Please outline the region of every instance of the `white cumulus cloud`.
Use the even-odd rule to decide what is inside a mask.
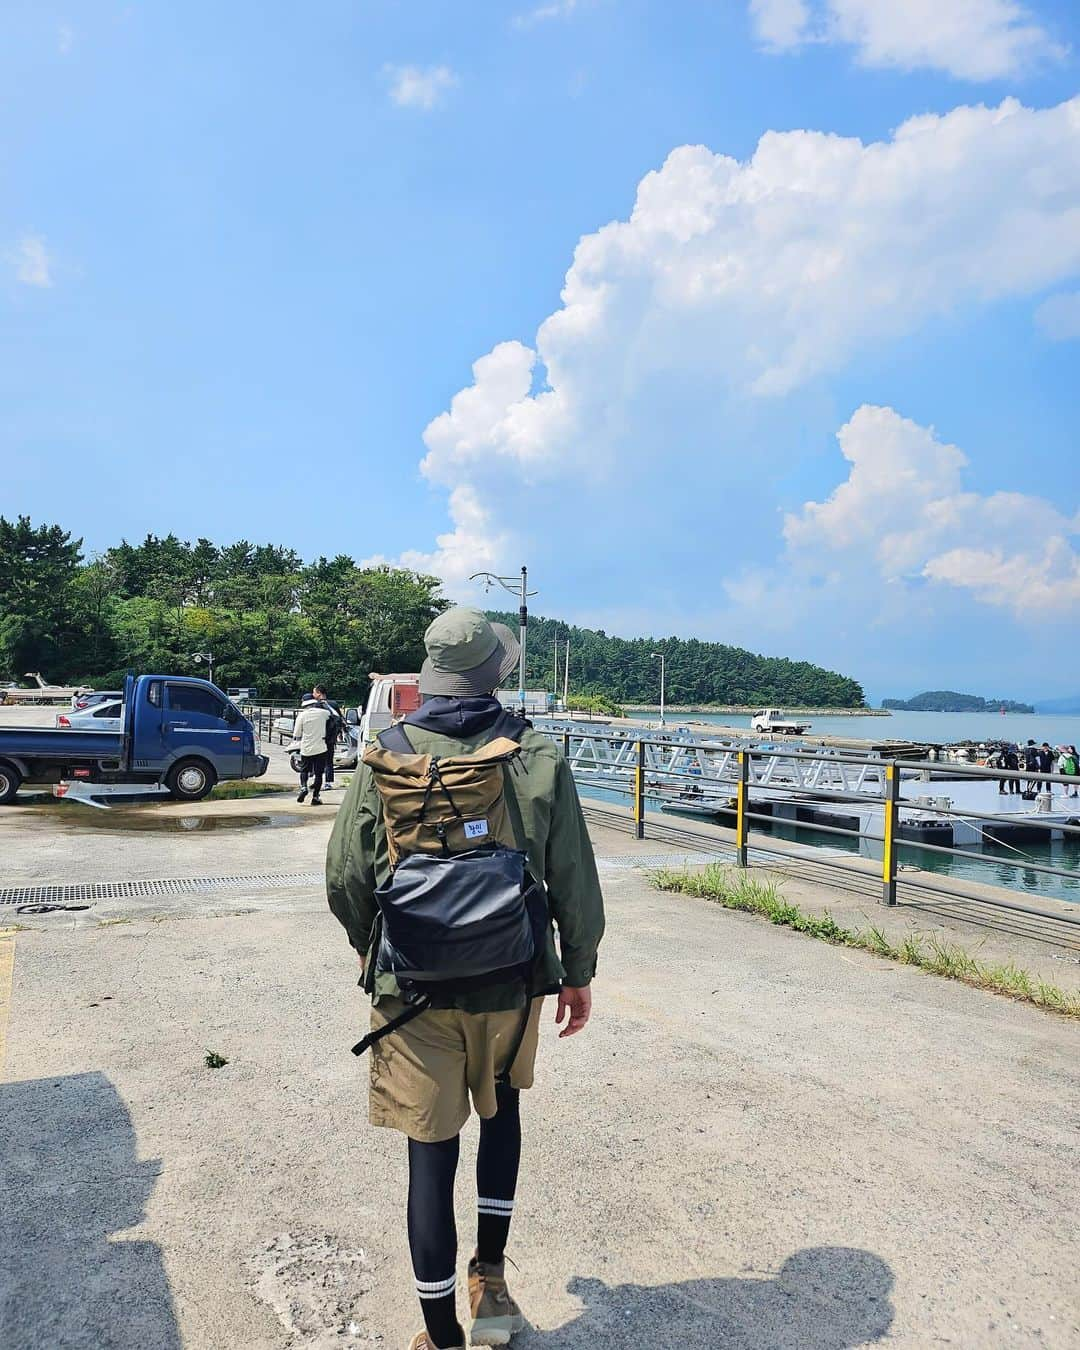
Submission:
[[[1054,341],[1061,341],[1080,338],[1080,290],[1051,296],[1040,304],[1035,313],[1036,323],[1045,334]]]
[[[431,552],[408,555],[455,581],[484,566],[501,572],[521,564],[564,566],[569,545],[579,576],[609,575],[614,557],[625,574],[624,594],[654,585],[647,552],[664,553],[670,570],[694,566],[695,531],[717,528],[716,493],[735,492],[742,519],[754,518],[763,558],[776,531],[771,475],[794,463],[792,427],[824,376],[845,368],[854,357],[915,333],[937,315],[974,314],[999,300],[1037,294],[1080,275],[1080,98],[1042,111],[1012,101],[914,118],[878,144],[811,131],[767,132],[745,163],[697,146],[681,146],[640,182],[632,213],[580,239],[565,279],[561,305],[541,323],[533,341],[505,340],[474,362],[471,380],[424,430],[423,475],[450,497],[451,527]],[[903,472],[925,477],[924,496],[960,509],[962,455],[929,444],[917,472],[905,441]],[[940,534],[923,549],[894,538],[888,564],[929,584],[963,537]],[[626,553],[626,531],[661,487],[671,508],[649,514],[650,550]],[[721,549],[709,567],[710,591],[722,598],[754,583],[748,573],[727,593],[724,579],[740,576],[739,559]],[[652,592],[661,613],[687,613],[687,595]],[[837,532],[855,528],[835,504],[822,503]],[[984,580],[970,592],[980,598],[1001,593]]]
[[[481,502],[474,489],[467,484],[461,484],[451,491],[448,505],[453,528],[437,537],[435,550],[406,550],[393,559],[380,555],[364,559],[364,566],[392,565],[439,577],[460,597],[469,592],[469,578],[477,572],[496,570],[509,542],[507,534],[500,529],[494,515]]]
[[[982,603],[1010,609],[1020,615],[1080,610],[1080,513],[1070,518],[1045,498],[1014,492],[982,494],[967,489],[964,480],[969,459],[955,446],[942,442],[933,430],[903,417],[891,408],[862,405],[836,435],[842,453],[850,466],[847,479],[823,502],[807,502],[799,513],[787,515],[783,529],[789,553],[771,585],[787,587],[792,576],[815,575],[842,590],[849,579],[873,577],[892,584],[935,582],[965,590]]]
[[[52,262],[43,238],[36,235],[25,235],[8,256],[14,268],[17,281],[26,285],[41,288],[47,288],[53,286],[52,269]]]
[[[417,108],[428,111],[436,107],[459,82],[457,75],[446,65],[427,67],[387,65],[383,71],[389,81],[389,95],[393,102],[400,106]]]
[[[1061,59],[1066,52],[1017,0],[750,0],[750,14],[761,44],[774,51],[795,49],[809,42],[852,45],[859,63],[872,67],[921,68],[940,70],[963,80],[978,81],[1012,77],[1040,64]]]
[[[750,0],[750,12],[757,37],[767,49],[778,51],[790,50],[803,44],[809,37],[811,22],[811,12],[808,0]]]

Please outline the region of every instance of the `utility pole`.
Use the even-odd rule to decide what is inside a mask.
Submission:
[[[568,700],[569,696],[569,678],[570,639],[567,637],[565,646],[564,677],[564,710],[569,711],[569,706]]]
[[[556,637],[554,643],[554,668],[553,699],[552,710],[554,711],[557,706],[559,690],[559,663],[560,639]]]
[[[659,725],[662,730],[665,726],[665,697],[666,663],[665,654],[661,652],[653,652],[649,654],[654,658],[659,658],[661,665],[660,692],[660,712]]]
[[[538,592],[527,590],[527,567],[523,565],[520,570],[520,581],[516,587],[513,583],[518,579],[512,576],[502,576],[484,571],[471,575],[469,580],[485,579],[485,591],[490,590],[491,585],[497,583],[512,594],[517,593],[519,600],[519,696],[521,717],[526,715],[525,669],[528,618],[527,599]]]

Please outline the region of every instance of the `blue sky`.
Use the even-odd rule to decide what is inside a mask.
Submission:
[[[1080,689],[1080,479],[1076,450],[1080,265],[1080,123],[1075,5],[968,0],[959,33],[943,0],[898,27],[885,0],[769,0],[672,6],[635,0],[540,4],[238,3],[34,3],[6,5],[0,54],[4,196],[0,200],[0,512],[62,522],[94,549],[151,532],[289,542],[307,556],[341,551],[435,567],[463,599],[469,570],[532,566],[540,609],[623,632],[690,633],[824,662],[887,694],[946,684],[992,695],[1043,696]],[[582,239],[570,303],[559,295]]]

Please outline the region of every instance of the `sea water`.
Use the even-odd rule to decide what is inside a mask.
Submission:
[[[808,739],[812,741],[814,733],[875,741],[902,740],[933,744],[1010,740],[1022,746],[1030,739],[1041,745],[1044,740],[1053,745],[1080,745],[1080,715],[897,712],[889,716],[795,715],[794,720],[809,722]],[[907,844],[900,846],[900,862],[933,873],[1001,886],[1030,894],[1080,902],[1080,836],[1070,836],[1062,840],[1009,847],[987,843],[980,849],[944,856]],[[837,849],[866,857],[880,857],[880,844],[778,824],[768,828],[773,835],[817,847]],[[704,731],[701,723],[750,728],[750,715],[695,712],[665,716],[667,733],[684,724],[692,731]],[[1063,790],[1059,784],[1054,793],[1054,811],[1066,810],[1080,818],[1080,801],[1059,796]],[[1027,862],[1062,869],[1068,876],[1045,875],[1023,865]],[[628,796],[582,787],[583,795],[595,795],[627,803]],[[632,715],[657,727],[657,715],[637,712]],[[935,790],[948,796],[948,783],[941,783]],[[1008,810],[1008,797],[1002,797],[1002,809]]]
[[[948,713],[896,711],[887,716],[792,715],[792,720],[809,723],[811,739],[814,734],[864,739],[871,741],[904,740],[934,744],[950,744],[963,741],[983,742],[1009,740],[1023,746],[1030,738],[1040,745],[1045,740],[1053,746],[1068,744],[1080,746],[1080,715],[1044,714]],[[666,727],[670,730],[683,723],[700,722],[750,728],[750,714],[692,713],[666,714]],[[634,713],[634,717],[656,725],[659,717],[652,713]]]

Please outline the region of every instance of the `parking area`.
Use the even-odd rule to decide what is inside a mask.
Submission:
[[[655,893],[640,869],[651,858],[619,837],[597,839],[609,914],[592,1026],[567,1043],[545,1022],[537,1086],[526,1100],[526,1162],[512,1241],[516,1288],[532,1324],[519,1344],[561,1350],[714,1344],[736,1347],[907,1346],[1072,1347],[1080,1336],[1077,1300],[1080,1061],[1075,1023],[879,960],[845,952],[704,903]],[[1,1342],[22,1350],[323,1349],[352,1345],[403,1348],[416,1325],[405,1237],[403,1140],[365,1123],[365,1068],[348,1051],[366,1017],[352,955],[316,884],[121,901],[110,917],[55,912],[0,940],[14,954],[5,1064],[0,1074]],[[468,1195],[476,1128],[466,1130],[457,1221],[467,1249],[475,1222]]]

